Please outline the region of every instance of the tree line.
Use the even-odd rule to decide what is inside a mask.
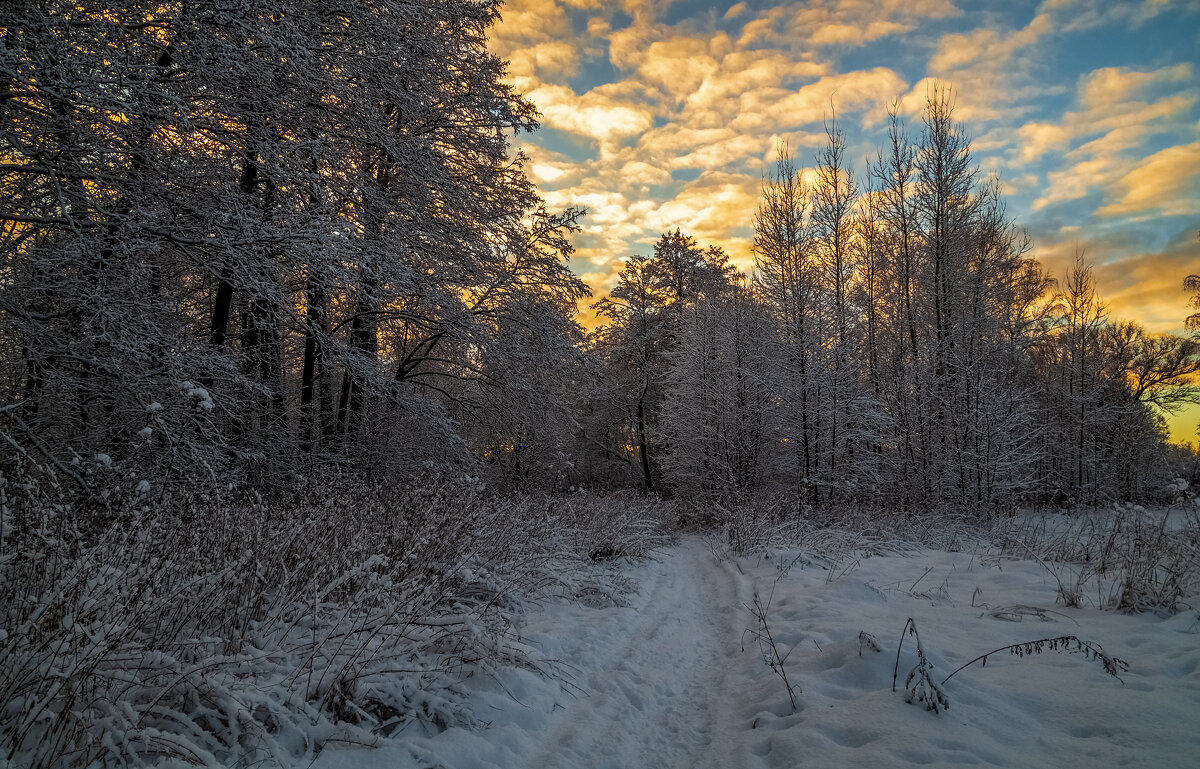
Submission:
[[[1089,265],[1081,254],[1060,283],[1030,256],[1031,240],[1007,215],[997,180],[981,175],[964,127],[954,120],[951,89],[932,90],[914,130],[891,111],[884,144],[860,175],[846,162],[846,134],[831,120],[807,182],[785,143],[762,189],[754,223],[754,277],[736,274],[718,249],[703,249],[679,232],[663,235],[651,257],[628,258],[612,295],[595,305],[606,324],[588,340],[602,372],[587,404],[585,433],[606,450],[588,466],[593,475],[624,478],[652,490],[726,502],[783,490],[805,506],[888,505],[912,511],[946,507],[985,511],[1022,505],[1084,505],[1153,498],[1177,472],[1181,451],[1167,446],[1164,414],[1200,399],[1191,376],[1200,369],[1200,348],[1194,339],[1149,334],[1136,323],[1109,319]]]
[[[267,491],[325,471],[352,472],[374,482],[444,471],[477,474],[506,487],[625,487],[721,502],[783,491],[810,505],[887,504],[917,511],[956,503],[980,509],[1033,502],[1084,503],[1151,494],[1166,462],[1160,411],[1197,399],[1187,377],[1200,367],[1195,343],[1108,320],[1085,261],[1058,287],[1029,255],[1029,240],[1006,214],[998,184],[981,176],[947,90],[935,91],[915,129],[892,114],[885,144],[863,174],[849,167],[844,133],[832,122],[808,183],[785,145],[763,188],[754,223],[754,275],[738,274],[724,254],[677,231],[664,234],[651,255],[628,257],[616,288],[594,306],[604,325],[585,335],[574,314],[590,291],[566,266],[582,210],[547,211],[508,141],[537,127],[535,108],[504,81],[504,65],[484,44],[500,10],[497,0],[399,0],[71,3],[22,0],[0,7],[0,431],[4,474],[38,473],[89,498],[160,498],[167,490],[249,484]]]

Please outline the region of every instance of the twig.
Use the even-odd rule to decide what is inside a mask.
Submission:
[[[977,662],[981,662],[984,667],[988,657],[1007,650],[1014,656],[1023,657],[1029,654],[1040,653],[1048,645],[1050,651],[1060,652],[1065,651],[1070,654],[1083,653],[1085,657],[1101,662],[1105,672],[1123,683],[1117,672],[1126,672],[1130,666],[1120,658],[1110,657],[1094,642],[1084,641],[1073,635],[1069,635],[1011,644],[1001,647],[985,654],[980,655],[965,663],[945,677],[940,684],[944,684],[957,673]],[[1075,643],[1075,648],[1070,648],[1071,643]]]

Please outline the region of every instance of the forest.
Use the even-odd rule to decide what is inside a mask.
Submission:
[[[401,722],[422,702],[415,692],[453,688],[463,665],[505,658],[501,595],[572,577],[574,566],[648,549],[665,526],[716,527],[740,509],[798,518],[960,515],[981,522],[1020,511],[1098,509],[1118,503],[1170,504],[1176,479],[1200,483],[1196,451],[1168,443],[1163,415],[1200,400],[1200,336],[1159,335],[1108,314],[1085,254],[1065,276],[1050,275],[1031,254],[1032,241],[1006,211],[999,181],[981,172],[949,86],[932,90],[918,120],[891,112],[885,142],[868,165],[853,167],[842,125],[830,114],[823,144],[809,156],[780,143],[753,218],[755,269],[740,273],[724,252],[673,229],[646,254],[625,254],[616,288],[598,296],[567,267],[584,209],[547,210],[512,139],[539,126],[535,105],[511,87],[485,39],[501,8],[495,0],[393,0],[62,3],[24,0],[0,8],[0,596],[0,763],[51,767],[168,756],[193,765],[317,751],[283,716],[352,731]],[[453,659],[411,686],[366,684],[417,646]],[[1200,276],[1179,275],[1181,326],[1200,331]],[[246,679],[269,680],[275,693],[248,694]],[[341,617],[335,633],[314,620],[318,610]],[[231,707],[251,714],[240,728],[222,720]],[[486,629],[445,617],[472,613]],[[599,320],[585,331],[580,307]]]

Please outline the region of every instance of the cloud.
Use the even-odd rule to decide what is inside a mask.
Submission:
[[[1120,178],[1115,186],[1121,190],[1115,201],[1097,210],[1099,216],[1112,216],[1151,212],[1163,215],[1185,215],[1200,214],[1200,141],[1191,144],[1169,147],[1146,158]]]
[[[813,62],[793,60],[779,51],[733,51],[722,57],[718,66],[686,99],[687,107],[696,110],[708,110],[734,117],[743,112],[760,94],[781,95],[798,82],[818,78],[827,72],[826,66]]]
[[[612,31],[609,36],[609,60],[618,69],[628,71],[636,70],[645,59],[649,48],[654,42],[668,38],[673,34],[670,29],[653,21],[651,17],[644,13],[634,16],[634,23],[627,27]]]
[[[937,51],[928,64],[931,73],[945,76],[973,65],[983,64],[990,69],[1001,68],[1008,64],[1015,54],[1037,42],[1040,37],[1051,31],[1052,23],[1049,14],[1039,14],[1032,19],[1026,27],[1008,33],[990,28],[978,28],[966,34],[948,34],[941,39]]]
[[[490,41],[493,51],[506,59],[515,51],[526,48],[535,43],[560,41],[569,38],[571,31],[570,22],[563,8],[554,0],[509,0],[505,5],[500,19],[491,30]]]
[[[1040,210],[1052,204],[1082,198],[1094,190],[1108,190],[1134,172],[1138,158],[1130,153],[1141,148],[1149,137],[1176,128],[1196,103],[1196,97],[1189,92],[1162,95],[1155,101],[1141,100],[1156,93],[1162,85],[1192,81],[1193,71],[1190,63],[1149,71],[1107,68],[1089,73],[1080,79],[1077,100],[1082,109],[1064,114],[1061,124],[1030,124],[1018,132],[1022,144],[1016,159],[1029,163],[1047,152],[1063,150],[1072,143],[1087,140],[1063,154],[1068,166],[1047,174],[1048,191],[1033,203],[1033,210]],[[1128,179],[1128,185],[1136,184],[1139,189],[1127,203],[1113,203],[1106,207],[1107,215],[1131,211],[1149,191],[1139,191],[1146,187],[1149,171]],[[1185,154],[1175,159],[1186,162],[1189,156]],[[1167,170],[1159,164],[1154,167],[1161,173]]]
[[[781,6],[770,7],[766,12],[743,25],[742,32],[738,40],[738,47],[743,48],[762,42],[767,42],[773,39],[777,40],[781,37],[776,28],[780,26],[783,21],[787,16],[787,11]]]
[[[542,114],[546,124],[558,129],[604,142],[616,141],[640,134],[653,126],[653,116],[645,106],[622,98],[622,89],[601,86],[578,96],[567,86],[546,84],[539,87],[527,94]]]
[[[847,24],[829,24],[819,27],[810,38],[811,43],[818,46],[835,44],[861,46],[868,42],[912,29],[914,25],[887,21],[877,21],[867,24],[866,28]]]
[[[621,166],[620,174],[625,183],[635,185],[660,185],[667,184],[671,179],[670,171],[642,161],[630,161]]]
[[[742,134],[734,134],[723,141],[710,143],[684,155],[677,156],[671,162],[672,168],[696,168],[708,170],[718,169],[733,163],[746,163],[763,153],[764,143],[762,139]]]
[[[759,178],[745,174],[707,174],[686,185],[675,197],[648,211],[642,221],[644,229],[657,239],[657,235],[677,227],[705,244],[721,242],[729,238],[731,231],[752,226],[754,212],[757,205]]]
[[[1053,13],[1041,9],[1026,25],[1013,29],[985,25],[965,32],[946,34],[937,40],[936,48],[927,65],[927,77],[918,83],[904,99],[904,113],[917,115],[923,106],[926,92],[933,82],[952,84],[957,96],[957,118],[963,121],[993,121],[1008,123],[1029,113],[1037,101],[1065,91],[1060,85],[1047,83],[1045,73],[1038,68],[1043,64],[1048,42],[1060,32],[1061,20]]]
[[[570,76],[577,74],[579,66],[579,51],[575,46],[563,41],[551,41],[537,44],[531,47],[514,50],[508,57],[510,77],[515,78]]]
[[[1049,172],[1047,176],[1047,192],[1032,203],[1032,210],[1039,211],[1051,205],[1085,197],[1091,190],[1107,186],[1119,174],[1125,165],[1112,158],[1092,158],[1078,163],[1064,170]]]
[[[678,102],[682,101],[718,70],[718,63],[710,53],[710,48],[719,40],[719,36],[710,41],[695,37],[676,37],[666,40],[653,42],[642,55],[637,70],[644,79],[669,94]]]
[[[1103,26],[1120,24],[1126,27],[1137,27],[1166,10],[1171,4],[1169,0],[1142,0],[1138,2],[1096,2],[1096,0],[1047,0],[1042,5],[1040,10],[1053,14],[1063,31],[1076,32]]]
[[[1027,123],[1018,129],[1018,140],[1020,147],[1019,164],[1024,165],[1037,160],[1047,152],[1063,150],[1069,145],[1071,134],[1064,126],[1047,123]]]
[[[875,125],[885,117],[887,105],[906,89],[907,83],[894,71],[885,67],[868,69],[827,76],[816,82],[790,93],[773,106],[759,105],[760,114],[768,119],[773,127],[780,128],[795,127],[823,121],[835,111],[840,114],[864,113],[863,125]]]
[[[1141,97],[1155,86],[1166,83],[1186,83],[1193,80],[1193,67],[1189,62],[1150,71],[1132,71],[1128,69],[1114,67],[1098,69],[1085,76],[1080,86],[1079,100],[1083,106],[1094,114],[1127,111],[1129,102]]]
[[[824,46],[857,46],[886,37],[905,33],[919,26],[923,20],[955,16],[958,12],[950,0],[930,0],[866,2],[859,0],[808,0],[769,7],[744,25],[738,42],[741,47],[764,43],[800,54]]]

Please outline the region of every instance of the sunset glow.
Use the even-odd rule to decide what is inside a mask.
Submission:
[[[835,113],[850,138],[849,156],[860,173],[878,145],[889,103],[913,118],[933,82],[950,83],[983,169],[1000,177],[1012,216],[1031,233],[1036,253],[1057,278],[1080,249],[1095,263],[1099,287],[1113,317],[1137,320],[1152,332],[1181,332],[1188,310],[1181,280],[1200,269],[1200,71],[1200,12],[1189,2],[1108,3],[1065,0],[996,4],[935,0],[868,2],[849,0],[776,4],[745,2],[715,7],[703,3],[581,0],[512,0],[490,40],[493,51],[509,60],[509,78],[542,112],[542,130],[519,138],[531,159],[531,174],[552,208],[579,205],[588,209],[572,266],[601,295],[614,285],[622,256],[645,252],[664,231],[678,227],[702,243],[722,246],[742,270],[751,269],[752,222],[760,182],[780,138],[788,141],[804,167],[824,138],[821,121]],[[1171,421],[1174,440],[1194,440],[1200,409],[1193,408]]]

